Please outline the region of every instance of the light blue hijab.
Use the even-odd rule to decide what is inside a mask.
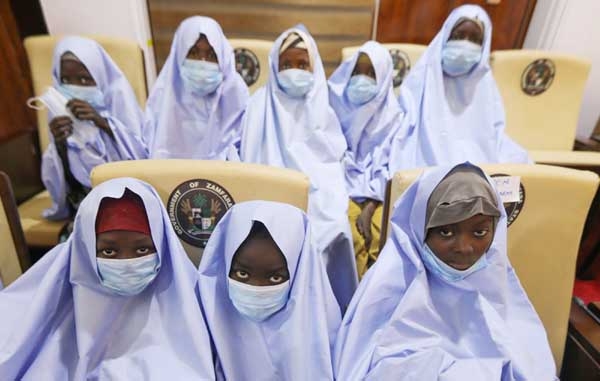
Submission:
[[[114,139],[88,121],[73,120],[73,134],[66,139],[70,171],[78,182],[87,188],[91,187],[90,176],[91,170],[97,165],[114,161],[143,159],[147,158],[147,152],[141,136],[143,115],[131,86],[122,72],[102,47],[94,41],[86,38],[73,36],[62,39],[54,49],[52,76],[53,85],[57,90],[61,83],[60,76],[61,58],[64,53],[71,52],[84,64],[94,79],[98,88],[103,95],[104,107],[95,109],[99,114],[108,120]],[[63,219],[69,217],[69,209],[66,198],[68,187],[64,175],[63,166],[55,146],[53,135],[49,133],[51,143],[43,154],[41,170],[42,180],[50,194],[53,202],[53,206],[42,213],[44,217],[50,219]],[[60,115],[54,115],[49,110],[48,121]]]
[[[331,76],[329,80],[329,95],[330,103],[339,118],[348,147],[344,160],[346,185],[351,198],[360,202],[367,198],[383,201],[385,192],[385,177],[381,170],[383,165],[387,164],[389,152],[389,145],[392,138],[399,129],[404,118],[404,114],[397,101],[393,89],[393,63],[388,50],[375,41],[368,41],[351,57],[342,63]],[[375,71],[377,84],[377,93],[373,99],[362,105],[356,105],[350,102],[346,94],[347,86],[359,56],[362,52],[370,58]]]
[[[21,277],[0,293],[0,373],[5,380],[82,380],[87,379],[172,380],[214,379],[214,369],[209,336],[196,295],[197,274],[171,226],[169,218],[157,192],[149,185],[136,179],[123,178],[108,181],[94,188],[82,203],[76,216],[73,233],[66,242],[55,247]],[[160,263],[160,269],[155,279],[141,294],[129,297],[119,296],[103,286],[97,269],[95,222],[100,202],[104,197],[121,198],[127,188],[143,200]]]
[[[148,145],[151,158],[177,158],[213,160],[224,160],[228,158],[237,158],[237,146],[240,138],[240,123],[248,98],[248,87],[235,69],[234,53],[219,24],[209,17],[194,16],[183,21],[178,28],[172,42],[170,53],[150,93],[146,107],[144,135]],[[205,35],[216,54],[219,67],[223,75],[223,81],[214,92],[203,97],[194,94],[184,86],[180,68],[189,50],[199,38],[201,34]]]
[[[453,168],[446,166],[428,170],[411,185],[396,203],[391,222],[391,234],[377,261],[363,279],[344,318],[336,343],[335,356],[336,378],[340,380],[385,380],[393,373],[396,380],[432,381],[437,380],[555,380],[555,366],[544,328],[520,283],[508,259],[506,249],[506,217],[502,203],[497,201],[501,215],[497,223],[492,244],[485,255],[489,265],[459,281],[451,283],[428,271],[421,258],[425,239],[426,211],[429,198],[435,188]]]
[[[301,25],[283,32],[272,46],[269,60],[270,66],[269,78],[266,85],[255,92],[252,96],[242,122],[243,128],[240,156],[243,161],[299,170],[309,177],[311,182],[308,211],[316,241],[318,252],[322,253],[335,294],[343,310],[349,303],[358,281],[347,212],[349,196],[345,190],[343,167],[341,161],[346,148],[346,143],[336,116],[329,105],[327,84],[323,67],[315,41]],[[280,88],[277,79],[280,47],[284,39],[295,31],[307,45],[314,78],[314,86],[303,98],[292,98]]]
[[[199,290],[201,302],[216,353],[218,378],[230,380],[333,380],[332,355],[333,346],[341,318],[339,307],[329,284],[323,263],[311,239],[311,228],[307,217],[301,210],[287,204],[264,201],[251,201],[237,204],[227,212],[216,227],[209,240],[199,267]],[[255,220],[263,223],[286,259],[290,276],[291,287],[288,301],[284,308],[262,322],[254,322],[242,316],[236,309],[229,298],[227,282],[232,260],[236,251],[249,234]]]
[[[475,5],[463,5],[453,10],[446,20],[441,30],[433,40],[415,66],[402,83],[399,101],[406,112],[408,126],[402,129],[393,141],[389,162],[389,177],[398,170],[448,164],[457,164],[468,160],[477,164],[490,163],[526,163],[531,162],[526,151],[505,134],[505,114],[503,104],[489,65],[489,60],[492,32],[492,24],[485,10]],[[445,75],[442,69],[442,51],[455,25],[462,18],[477,19],[482,22],[484,29],[482,59],[469,73],[458,77],[452,77]]]

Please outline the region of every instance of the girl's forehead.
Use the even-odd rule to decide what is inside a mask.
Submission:
[[[365,64],[372,65],[372,63],[370,57],[365,53],[360,53],[359,58],[358,56],[357,64]]]

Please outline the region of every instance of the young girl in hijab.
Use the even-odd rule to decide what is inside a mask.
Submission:
[[[402,84],[399,101],[406,112],[406,125],[393,140],[389,162],[389,178],[398,170],[448,164],[456,164],[467,160],[476,163],[530,163],[527,152],[505,134],[505,115],[502,101],[490,68],[489,60],[492,32],[492,24],[487,14],[481,7],[474,5],[464,5],[453,10],[438,33]]]
[[[73,217],[81,201],[91,187],[90,176],[91,170],[97,165],[113,161],[142,159],[147,158],[147,151],[142,141],[141,132],[143,116],[133,91],[125,76],[102,47],[93,40],[74,36],[62,39],[54,50],[52,77],[54,89],[50,89],[37,99],[47,105],[50,123],[51,141],[42,158],[42,179],[52,198],[53,206],[43,212],[43,216],[49,219],[62,219]]]
[[[121,379],[133,380],[198,379],[207,380],[214,379],[214,369],[209,337],[196,296],[197,275],[194,267],[187,257],[175,233],[159,196],[151,186],[136,179],[122,178],[108,181],[92,189],[81,205],[75,219],[74,230],[68,241],[55,247],[21,277],[0,293],[0,373],[3,379],[54,380]]]
[[[256,91],[251,98],[242,122],[243,128],[240,157],[244,161],[294,169],[302,172],[309,177],[311,183],[308,212],[312,222],[318,252],[322,253],[332,286],[341,307],[345,310],[357,285],[356,269],[347,214],[348,196],[345,190],[343,169],[341,161],[347,147],[337,118],[329,105],[327,84],[322,63],[314,40],[301,25],[284,32],[275,42],[270,54],[270,73],[266,86]]]
[[[144,135],[148,145],[151,158],[179,158],[213,160],[238,159],[237,148],[240,138],[240,123],[248,98],[248,87],[235,69],[234,53],[219,24],[209,17],[194,16],[183,21],[178,28],[173,39],[170,53],[149,96],[146,108]]]
[[[216,355],[217,379],[238,380],[333,380],[332,349],[341,318],[339,307],[331,289],[321,258],[310,237],[311,231],[307,217],[301,210],[286,204],[264,201],[252,201],[238,204],[229,210],[216,227],[209,240],[199,267],[199,294]]]
[[[363,275],[369,265],[376,259],[379,249],[379,235],[381,227],[382,211],[381,205],[385,194],[385,175],[382,169],[383,164],[387,164],[390,141],[400,128],[404,115],[393,92],[393,64],[388,50],[375,41],[368,41],[351,57],[342,63],[329,79],[329,94],[330,104],[337,114],[349,149],[344,158],[346,187],[350,196],[349,215],[353,233],[355,253],[359,276]]]
[[[506,251],[506,216],[501,202],[490,181],[479,168],[466,163],[455,167],[439,167],[427,171],[408,188],[396,204],[391,221],[391,234],[377,262],[365,276],[345,316],[336,343],[335,358],[336,378],[340,380],[385,380],[389,379],[426,381],[433,380],[556,380],[556,370],[544,328],[509,262]]]

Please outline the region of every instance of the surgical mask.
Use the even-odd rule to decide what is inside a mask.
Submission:
[[[129,259],[117,259],[97,258],[98,271],[101,277],[101,283],[107,288],[120,295],[127,296],[137,295],[145,289],[156,277],[160,268],[159,263],[158,254],[156,253],[141,257]]]
[[[361,75],[355,75],[351,77],[347,87],[346,92],[348,98],[351,103],[355,105],[361,105],[369,101],[374,98],[377,93],[377,85],[376,80],[366,75],[359,74]]]
[[[247,284],[228,278],[228,284],[229,296],[233,304],[240,314],[255,322],[260,322],[266,319],[278,311],[286,305],[289,296],[290,284],[289,280],[280,284],[271,286],[255,286]]]
[[[76,99],[83,100],[87,102],[96,109],[105,107],[104,98],[103,93],[99,90],[97,86],[82,86],[66,84],[60,84],[58,89],[66,98],[71,99]]]
[[[479,63],[482,57],[482,46],[467,40],[450,40],[444,45],[442,53],[442,67],[445,73],[451,76],[459,76],[468,73],[473,67]]]
[[[200,60],[184,59],[180,69],[184,85],[188,90],[200,96],[204,96],[213,93],[223,81],[223,75],[217,63]]]
[[[456,282],[464,279],[468,276],[488,266],[488,262],[485,254],[480,257],[472,266],[465,270],[458,270],[448,265],[438,258],[429,247],[426,243],[423,246],[423,252],[421,257],[426,268],[435,275],[449,282]]]
[[[314,83],[314,74],[308,71],[299,69],[289,69],[278,72],[277,79],[280,86],[285,93],[292,97],[298,98],[303,96],[309,92],[312,88]]]

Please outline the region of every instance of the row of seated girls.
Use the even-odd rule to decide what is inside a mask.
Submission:
[[[93,188],[79,206],[70,238],[57,246],[0,294],[0,372],[3,380],[369,380],[453,381],[476,380],[557,380],[555,366],[543,325],[523,290],[508,259],[506,249],[506,213],[491,180],[476,166],[466,163],[427,169],[399,200],[391,218],[392,233],[375,265],[366,273],[344,316],[335,297],[313,234],[318,227],[304,212],[290,205],[266,201],[236,203],[218,223],[207,244],[198,270],[189,260],[172,227],[159,195],[151,186],[133,178],[115,178]]]
[[[73,233],[0,294],[0,374],[7,379],[125,379],[129,380],[198,379],[257,380],[555,380],[556,370],[543,327],[506,257],[506,214],[490,180],[474,165],[460,163],[529,162],[528,154],[504,134],[504,110],[488,64],[492,26],[486,13],[475,5],[456,8],[404,82],[399,99],[393,96],[391,57],[378,43],[368,42],[327,80],[315,41],[302,26],[285,31],[275,42],[271,51],[269,81],[251,97],[234,67],[233,52],[217,22],[206,17],[191,17],[181,24],[174,37],[171,52],[148,99],[144,116],[121,72],[99,45],[81,38],[67,38],[57,46],[54,59],[54,86],[68,99],[66,115],[49,115],[53,143],[44,155],[43,178],[55,202],[47,218],[75,217]],[[89,170],[101,162],[147,158],[178,158],[238,160],[294,169],[307,174],[311,183],[307,215],[291,206],[261,201],[236,204],[218,224],[207,245],[198,269],[187,259],[155,190],[136,179],[114,179],[90,190]],[[398,169],[442,165],[425,172],[403,195],[392,212],[391,235],[375,264],[383,184]],[[360,275],[372,264],[358,287],[356,258]],[[350,230],[355,229],[356,260]]]

